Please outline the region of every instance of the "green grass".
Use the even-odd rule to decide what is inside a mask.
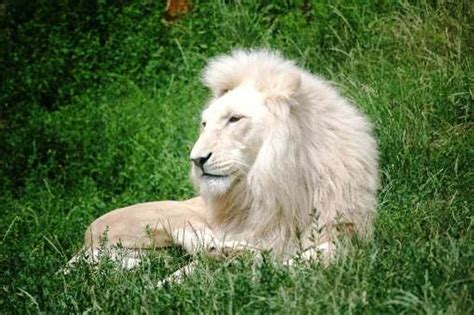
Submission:
[[[35,2],[35,6],[7,1],[3,17],[9,22],[0,38],[2,49],[0,112],[0,313],[65,313],[90,311],[94,313],[271,313],[474,314],[473,221],[474,188],[473,75],[473,7],[470,1],[340,1],[256,1],[196,3],[192,12],[171,25],[163,21],[164,9],[160,1],[106,2]],[[184,199],[194,195],[187,178],[189,169],[188,154],[196,135],[199,112],[209,95],[199,82],[200,71],[208,58],[236,47],[272,47],[306,68],[335,82],[372,120],[380,147],[382,180],[374,240],[334,265],[324,269],[318,264],[287,269],[268,261],[256,267],[249,257],[221,262],[202,256],[202,267],[182,285],[158,289],[152,285],[190,259],[177,248],[155,252],[138,269],[126,272],[114,269],[105,262],[97,271],[81,264],[70,276],[56,273],[81,246],[84,229],[93,219],[117,207],[151,200]]]

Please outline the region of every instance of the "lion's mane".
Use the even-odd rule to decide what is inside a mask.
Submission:
[[[376,193],[378,186],[377,159],[378,155],[376,142],[372,136],[371,125],[363,114],[337,92],[328,82],[303,70],[277,53],[266,50],[243,51],[239,50],[230,54],[212,59],[203,73],[203,82],[217,98],[243,83],[250,83],[266,96],[267,105],[276,119],[265,139],[256,160],[246,175],[225,198],[204,198],[216,225],[220,227],[224,233],[238,236],[255,243],[260,243],[279,252],[293,251],[299,239],[315,232],[323,233],[338,223],[350,223],[361,238],[371,237],[372,224],[376,203]]]

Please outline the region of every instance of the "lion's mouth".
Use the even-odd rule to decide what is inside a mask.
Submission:
[[[202,177],[213,178],[224,178],[228,176],[226,175],[212,174],[208,173],[204,173],[203,172]]]

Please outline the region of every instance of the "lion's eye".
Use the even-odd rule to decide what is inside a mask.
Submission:
[[[228,121],[231,123],[233,123],[237,122],[243,118],[242,116],[231,116]]]

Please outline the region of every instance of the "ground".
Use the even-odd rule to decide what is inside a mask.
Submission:
[[[194,8],[182,18],[167,23],[163,3],[147,1],[58,2],[46,5],[41,1],[22,6],[21,2],[7,1],[0,16],[8,21],[0,36],[3,52],[0,115],[0,313],[66,313],[90,311],[96,313],[271,313],[474,314],[473,253],[474,153],[473,110],[473,5],[468,1],[288,1],[194,2]],[[188,154],[197,134],[199,113],[209,94],[199,83],[200,72],[208,58],[236,47],[267,47],[278,49],[301,66],[330,80],[373,121],[381,153],[381,182],[374,240],[360,247],[346,259],[330,267],[299,265],[291,270],[267,260],[256,267],[249,256],[221,261],[200,255],[201,268],[180,286],[156,288],[158,280],[190,259],[178,248],[152,252],[142,266],[132,271],[118,271],[105,260],[96,271],[83,264],[67,276],[57,272],[81,246],[84,230],[93,219],[115,208],[144,201],[190,198],[194,193],[188,180]]]

